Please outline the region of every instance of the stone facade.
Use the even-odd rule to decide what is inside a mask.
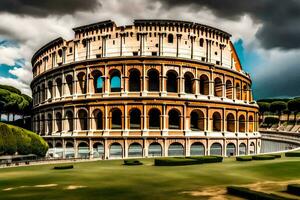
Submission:
[[[205,25],[188,22],[161,20],[135,20],[134,25],[118,27],[112,20],[75,28],[75,39],[70,41],[59,38],[42,47],[32,58],[34,79],[31,85],[33,91],[34,107],[33,127],[35,132],[43,136],[49,144],[51,155],[62,157],[98,157],[102,158],[195,155],[235,155],[257,153],[260,149],[260,135],[258,131],[258,105],[252,100],[251,83],[249,75],[243,71],[228,33]]]

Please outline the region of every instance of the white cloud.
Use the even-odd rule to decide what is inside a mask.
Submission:
[[[18,80],[19,79],[8,78],[0,77],[0,84],[8,85],[13,86],[17,88],[23,93],[29,95],[33,94],[32,93],[29,85]]]

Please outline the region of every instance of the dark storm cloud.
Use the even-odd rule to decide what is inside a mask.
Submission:
[[[272,0],[253,0],[255,1],[247,0],[156,0],[159,1],[167,8],[190,5],[191,9],[195,10],[205,8],[211,10],[215,15],[229,19],[234,20],[245,14],[250,15],[255,21],[264,24],[257,33],[257,37],[265,48],[270,49],[276,47],[284,49],[293,49],[300,48],[300,0],[294,0],[276,1]]]
[[[0,0],[0,12],[4,13],[3,12],[21,15],[42,16],[55,15],[71,14],[77,11],[88,11],[93,10],[101,4],[96,0]]]

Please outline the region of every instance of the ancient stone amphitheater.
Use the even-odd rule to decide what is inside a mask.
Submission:
[[[34,131],[43,136],[50,146],[49,155],[64,158],[100,158],[105,159],[135,157],[208,155],[221,155],[225,156],[251,154],[259,152],[261,144],[258,128],[258,106],[252,98],[250,77],[242,68],[235,50],[230,40],[231,35],[216,28],[192,22],[167,20],[135,20],[133,25],[118,26],[111,20],[74,28],[75,38],[71,40],[55,39],[44,46],[35,53],[32,60],[34,78],[31,85],[34,99],[34,112],[33,123]]]

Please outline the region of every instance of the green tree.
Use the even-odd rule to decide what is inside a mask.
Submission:
[[[283,101],[275,101],[271,103],[270,106],[270,111],[274,113],[278,114],[280,120],[280,118],[282,113],[286,108],[287,110],[287,103]]]
[[[296,121],[296,117],[297,115],[300,111],[300,98],[296,98],[294,99],[293,99],[289,101],[288,100],[287,106],[289,111],[294,113],[294,121]]]
[[[265,111],[266,112],[270,110],[270,103],[266,102],[258,102],[260,116],[262,116],[262,121],[264,118]]]

